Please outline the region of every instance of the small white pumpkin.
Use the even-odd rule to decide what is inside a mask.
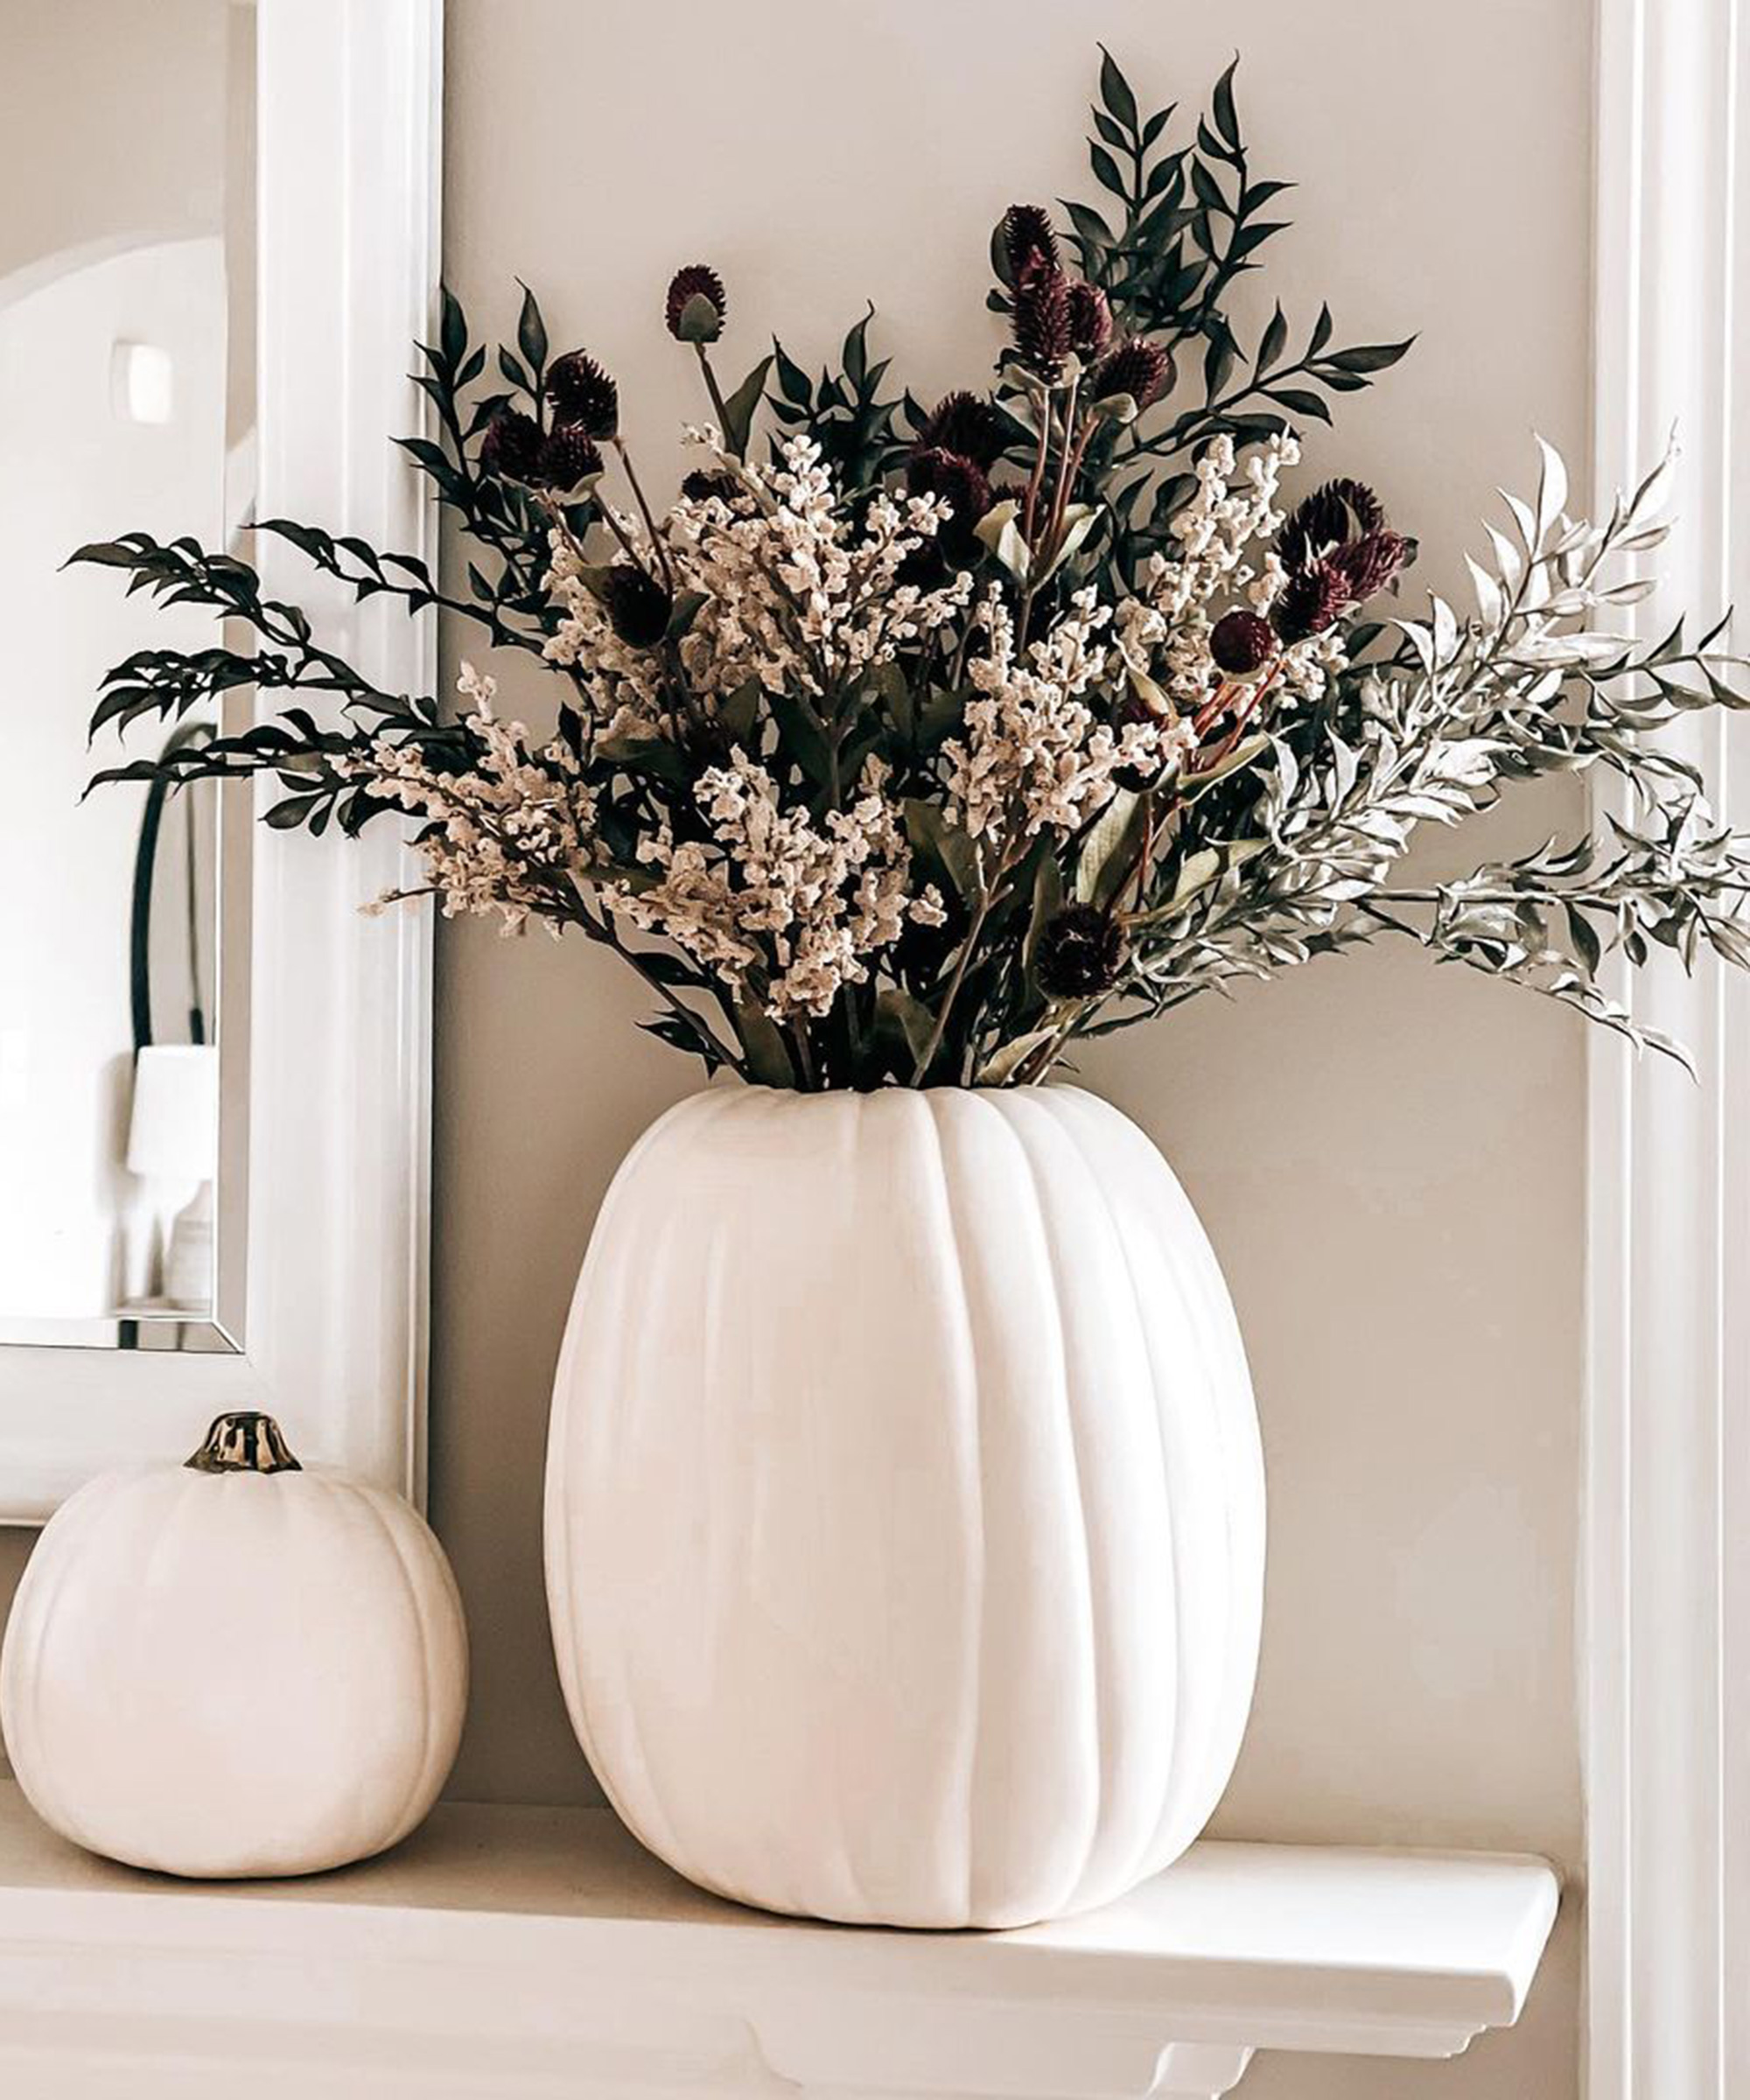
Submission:
[[[429,1812],[457,1753],[466,1701],[468,1648],[459,1599],[442,1548],[415,1511],[401,1499],[337,1471],[301,1468],[269,1416],[222,1415],[186,1464],[103,1474],[71,1496],[46,1527],[20,1582],[0,1656],[0,1722],[18,1782],[43,1821],[80,1845],[135,1866],[204,1879],[315,1872],[373,1854],[403,1838]]]
[[[577,1292],[556,1382],[547,1488],[546,1570],[558,1667],[573,1726],[613,1805],[648,1848],[703,1886],[759,1906],[853,1922],[937,1927],[1018,1925],[1108,1902],[1183,1852],[1214,1809],[1238,1754],[1258,1656],[1265,1539],[1261,1445],[1240,1334],[1214,1256],[1186,1196],[1147,1137],[1110,1105],[1074,1088],[808,1094],[714,1088],[676,1107],[634,1148],[604,1203]]]

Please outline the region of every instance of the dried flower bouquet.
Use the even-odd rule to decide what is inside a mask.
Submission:
[[[288,791],[267,821],[318,831],[410,813],[441,908],[578,930],[622,954],[662,1000],[656,1035],[751,1082],[799,1088],[1038,1082],[1075,1045],[1212,990],[1388,934],[1536,989],[1634,1034],[1597,981],[1605,953],[1749,956],[1750,849],[1711,814],[1699,778],[1647,736],[1686,709],[1743,703],[1712,634],[1635,643],[1611,622],[1650,586],[1628,571],[1660,539],[1656,475],[1596,526],[1569,519],[1562,464],[1546,446],[1535,502],[1512,501],[1466,619],[1434,598],[1424,618],[1390,617],[1381,601],[1415,553],[1366,486],[1334,479],[1291,503],[1282,481],[1301,461],[1298,430],[1404,354],[1407,343],[1335,347],[1327,309],[1296,353],[1279,306],[1248,355],[1226,316],[1226,297],[1280,225],[1268,212],[1286,185],[1252,177],[1227,73],[1191,140],[1177,144],[1105,57],[1089,148],[1102,206],[1012,207],[994,234],[991,305],[1007,325],[992,386],[925,405],[893,391],[859,321],[836,368],[813,379],[778,345],[727,393],[711,360],[730,312],[718,274],[690,266],[668,289],[667,331],[695,354],[711,420],[688,432],[698,458],[666,511],[651,500],[622,439],[616,382],[582,349],[553,357],[534,297],[491,365],[451,296],[421,374],[440,434],[404,443],[472,548],[464,582],[446,588],[417,560],[281,519],[259,523],[358,595],[444,609],[550,668],[560,695],[550,732],[500,718],[492,676],[463,664],[458,718],[429,697],[379,692],[237,559],[134,533],[78,555],[130,572],[132,588],[247,623],[250,648],[139,652],[109,673],[95,722],[178,717],[251,686],[279,710],[254,727],[130,764],[101,778],[276,776]],[[1633,820],[1437,886],[1402,885],[1397,868],[1418,825],[1460,822],[1522,779],[1604,765],[1628,781]]]

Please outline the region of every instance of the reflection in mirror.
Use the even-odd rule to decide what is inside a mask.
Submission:
[[[104,669],[143,647],[198,647],[209,637],[204,615],[169,616],[122,598],[102,571],[60,568],[75,546],[135,528],[228,542],[250,509],[255,416],[254,13],[236,0],[0,2],[0,603],[8,640],[0,680],[10,755],[0,788],[0,1340],[143,1348],[231,1348],[239,1340],[246,1060],[247,811],[223,805],[210,785],[172,799],[130,782],[80,797],[93,771],[162,750],[166,732],[154,721],[126,745],[113,722],[88,744],[86,730]],[[219,724],[192,714],[167,732],[178,742],[213,735]]]

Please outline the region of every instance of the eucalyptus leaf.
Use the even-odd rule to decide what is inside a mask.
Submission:
[[[1137,133],[1139,122],[1139,112],[1135,95],[1123,72],[1109,50],[1102,46],[1099,76],[1099,90],[1102,102],[1124,132]]]
[[[990,550],[1018,583],[1025,584],[1028,579],[1031,563],[1031,553],[1018,524],[1020,505],[1012,499],[994,503],[976,527],[976,537]]]
[[[983,881],[976,846],[972,840],[934,804],[915,798],[907,798],[902,805],[904,825],[911,847],[944,876],[949,887],[964,903],[974,905],[982,893]]]
[[[676,593],[664,639],[669,640],[678,640],[689,632],[698,613],[709,601],[709,593],[699,590],[686,590]]]
[[[692,344],[705,345],[718,340],[722,332],[723,316],[716,303],[704,292],[695,292],[686,299],[674,326],[678,340]]]
[[[718,719],[732,737],[745,746],[752,746],[763,692],[760,679],[749,677],[719,704]]]
[[[732,1016],[736,1032],[742,1047],[749,1077],[757,1084],[788,1090],[796,1084],[796,1070],[781,1032],[763,1009],[751,999],[740,998],[732,1003]]]
[[[1008,1083],[1026,1062],[1049,1042],[1057,1032],[1054,1027],[1044,1027],[1030,1031],[1004,1044],[980,1065],[975,1075],[975,1084],[983,1087],[1000,1087]]]
[[[877,1028],[903,1050],[904,1055],[896,1064],[914,1064],[927,1054],[934,1029],[935,1017],[913,994],[900,986],[887,986],[878,993],[876,1002]]]
[[[528,391],[538,391],[548,358],[549,339],[540,307],[534,292],[524,284],[517,326],[518,343],[528,371]]]
[[[774,358],[770,354],[760,360],[724,402],[724,443],[726,450],[738,459],[746,459],[754,416],[758,410]]]
[[[1267,733],[1256,732],[1242,738],[1231,751],[1202,770],[1186,773],[1181,782],[1181,791],[1187,802],[1194,800],[1210,787],[1251,765],[1270,748],[1271,739]]]
[[[1059,912],[1064,900],[1061,870],[1055,854],[1046,853],[1040,858],[1034,881],[1028,922],[1022,951],[1022,970],[1030,985],[1034,982],[1034,966],[1040,938],[1046,924]]]
[[[1110,904],[1134,868],[1137,851],[1148,818],[1147,796],[1119,788],[1088,831],[1077,860],[1073,893],[1077,901],[1103,908]]]
[[[1091,505],[1068,505],[1064,511],[1062,533],[1051,558],[1040,573],[1040,583],[1046,581],[1074,556],[1099,522],[1102,514],[1098,507]]]

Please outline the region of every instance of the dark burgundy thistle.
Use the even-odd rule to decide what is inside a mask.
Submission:
[[[1056,268],[1035,267],[1019,282],[1015,291],[1012,326],[1014,345],[1023,364],[1041,379],[1054,383],[1073,346],[1068,280]]]
[[[1278,540],[1278,551],[1286,568],[1298,570],[1322,555],[1330,554],[1350,541],[1379,532],[1385,524],[1385,512],[1376,494],[1364,484],[1351,479],[1334,479],[1321,485],[1300,502],[1292,513]]]
[[[1414,554],[1413,543],[1387,528],[1383,506],[1370,487],[1351,478],[1326,481],[1295,507],[1278,539],[1277,552],[1289,577],[1270,612],[1277,635],[1286,644],[1306,640],[1329,628],[1353,607],[1394,583]]]
[[[1247,676],[1261,668],[1276,652],[1276,638],[1269,623],[1260,616],[1246,610],[1235,610],[1217,620],[1210,634],[1210,654],[1217,668],[1227,676]]]
[[[490,422],[480,444],[480,465],[485,473],[533,486],[540,480],[543,436],[540,426],[532,416],[514,409],[501,410]]]
[[[1355,599],[1359,602],[1390,586],[1408,564],[1412,550],[1408,540],[1390,529],[1379,529],[1346,545],[1331,557],[1348,577]]]
[[[944,396],[926,421],[919,439],[920,449],[939,449],[967,457],[987,473],[1004,450],[1006,431],[1003,416],[990,402],[962,388]]]
[[[1110,344],[1113,330],[1112,314],[1105,294],[1099,287],[1077,280],[1070,284],[1068,295],[1071,348],[1083,357],[1097,356]]]
[[[1112,914],[1090,904],[1078,903],[1065,906],[1044,926],[1040,940],[1035,970],[1042,990],[1054,998],[1074,999],[1095,997],[1110,989],[1118,980],[1128,957],[1127,941],[1122,927]]]
[[[1271,608],[1271,621],[1277,634],[1284,645],[1305,640],[1329,629],[1355,601],[1356,593],[1348,576],[1335,558],[1320,558],[1291,574]]]
[[[939,446],[915,451],[906,464],[906,483],[909,494],[934,496],[949,505],[950,517],[939,536],[944,550],[959,556],[970,553],[976,544],[975,529],[990,507],[992,499],[988,478],[974,459]]]
[[[1089,389],[1094,399],[1109,401],[1128,396],[1139,413],[1152,405],[1171,383],[1172,368],[1169,353],[1159,344],[1138,338],[1117,345],[1096,369]]]
[[[600,585],[602,601],[617,637],[634,648],[652,648],[663,638],[674,609],[669,592],[644,570],[628,562],[618,564],[609,569]]]
[[[1011,287],[1018,287],[1037,270],[1056,270],[1060,268],[1056,237],[1048,212],[1037,205],[1011,205],[998,227],[996,246],[999,272]]]
[[[602,472],[604,462],[595,441],[578,424],[561,424],[549,435],[540,451],[537,478],[542,486],[557,494],[569,493]]]
[[[727,319],[727,298],[719,273],[705,264],[692,264],[676,271],[666,294],[665,318],[668,332],[678,340],[702,343],[714,342],[721,336]]]
[[[577,426],[585,436],[598,440],[615,438],[618,430],[619,400],[617,382],[590,354],[578,349],[560,357],[549,369],[544,390],[560,423]]]

